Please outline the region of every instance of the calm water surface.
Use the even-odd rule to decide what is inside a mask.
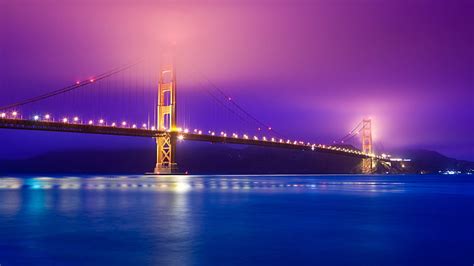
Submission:
[[[0,266],[20,265],[317,265],[474,265],[474,176],[183,176],[167,177],[133,176],[54,176],[8,177],[0,178]]]

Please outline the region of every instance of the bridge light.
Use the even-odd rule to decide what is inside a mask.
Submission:
[[[91,79],[89,80],[91,83],[95,81],[94,79]]]
[[[201,135],[202,133],[201,129],[200,131],[199,129],[198,134]]]
[[[188,134],[189,133],[189,129],[184,129],[184,133]]]
[[[38,121],[40,117],[37,115],[36,115],[32,118],[36,121]]]
[[[275,138],[272,137],[271,140],[273,142],[275,142]]]
[[[258,140],[258,137],[256,136],[253,137],[254,140]]]
[[[76,81],[76,85],[79,85],[80,83],[80,81]]]
[[[215,132],[211,132],[211,135],[214,136],[215,136]]]
[[[264,135],[263,137],[263,141],[267,141],[266,137]]]
[[[123,126],[126,126],[127,124],[128,123],[124,121],[120,124]]]
[[[223,137],[227,137],[227,134],[225,133],[224,132]]]
[[[93,120],[89,120],[88,123],[89,125],[93,125]]]
[[[184,140],[184,136],[182,135],[178,135],[178,140]]]
[[[79,120],[79,116],[78,118],[77,116],[73,118],[74,123],[75,122],[78,122]]]
[[[102,119],[100,119],[99,122],[99,124],[104,124],[104,120]]]
[[[1,118],[5,118],[6,117],[6,113],[1,113],[0,116]]]
[[[132,128],[136,129],[134,128],[137,128],[137,126],[138,125],[134,124],[133,123]]]
[[[114,122],[110,125],[113,127],[117,126],[116,125],[116,123]]]
[[[196,129],[195,128],[193,132],[196,133],[199,131]]]
[[[48,114],[47,114],[43,117],[47,120],[51,119],[50,118],[50,115]]]
[[[142,124],[142,128],[146,129],[147,128],[147,124],[143,123],[145,124]]]
[[[68,118],[63,118],[62,121],[63,123],[67,123],[68,122]]]
[[[243,137],[244,139],[248,139],[248,135],[244,134]]]
[[[18,115],[18,112],[14,111],[13,113],[12,111],[12,116],[15,117]]]
[[[268,127],[268,130],[272,130],[272,127]]]
[[[155,131],[153,130],[156,130],[155,126],[153,126],[152,125],[151,130]]]

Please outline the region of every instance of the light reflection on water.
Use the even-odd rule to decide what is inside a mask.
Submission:
[[[30,177],[0,177],[0,264],[11,265],[245,265],[331,264],[350,265],[401,265],[416,262],[416,257],[411,257],[412,251],[423,247],[422,253],[434,254],[431,261],[419,261],[415,264],[435,265],[446,262],[467,262],[471,257],[462,253],[472,240],[474,217],[474,183],[466,177],[450,178],[435,176],[172,176],[53,176]],[[443,241],[451,245],[440,246]]]
[[[142,176],[96,176],[76,177],[72,176],[62,177],[42,177],[22,178],[8,177],[0,178],[0,189],[36,189],[49,190],[47,189],[61,190],[65,189],[72,190],[76,189],[87,190],[131,190],[135,189],[163,191],[179,193],[184,193],[192,191],[207,190],[228,190],[244,192],[248,190],[263,190],[279,192],[288,192],[309,191],[313,190],[320,191],[330,190],[335,191],[386,192],[402,192],[404,188],[405,183],[400,181],[368,180],[346,181],[335,181],[328,178],[324,179],[316,178],[283,178],[276,176],[268,176],[256,178],[245,176],[222,177],[184,176],[162,176],[158,177]]]

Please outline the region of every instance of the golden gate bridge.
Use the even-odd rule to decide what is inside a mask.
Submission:
[[[140,63],[134,63],[119,67],[85,80],[75,82],[69,86],[10,104],[0,107],[0,128],[8,129],[98,134],[124,136],[152,138],[156,139],[156,164],[154,170],[154,174],[170,174],[179,172],[176,160],[176,150],[177,142],[183,140],[248,145],[293,149],[355,157],[361,159],[361,173],[372,173],[378,163],[390,166],[395,161],[384,154],[378,155],[374,153],[372,135],[372,119],[363,119],[357,126],[341,139],[339,143],[344,143],[356,136],[361,135],[361,149],[336,145],[329,145],[285,138],[272,128],[253,116],[214,84],[208,80],[217,92],[209,93],[216,102],[242,120],[248,119],[257,126],[258,134],[253,134],[211,130],[191,129],[179,125],[178,118],[178,105],[176,67],[173,60],[168,60],[168,63],[161,64],[157,82],[157,102],[154,102],[153,121],[139,124],[124,120],[111,122],[103,118],[86,120],[80,116],[74,116],[54,117],[51,113],[27,115],[20,111],[22,107],[50,99],[89,87],[107,80],[137,66]],[[268,132],[268,136],[263,135],[262,132]]]

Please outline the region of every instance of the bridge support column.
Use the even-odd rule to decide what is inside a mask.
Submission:
[[[157,148],[157,161],[154,172],[156,174],[171,174],[177,170],[177,164],[175,161],[176,139],[171,136],[168,132],[166,135],[160,136],[156,138]]]
[[[376,171],[376,166],[377,162],[376,159],[368,158],[364,158],[366,159],[362,159],[361,166],[361,172],[364,174],[369,174],[374,173],[375,169]]]
[[[157,130],[168,132],[156,138],[157,148],[157,160],[154,172],[156,174],[170,174],[177,171],[177,164],[175,160],[176,150],[176,139],[173,133],[177,131],[176,98],[176,78],[172,55],[165,55],[161,68],[158,90],[157,124]]]

